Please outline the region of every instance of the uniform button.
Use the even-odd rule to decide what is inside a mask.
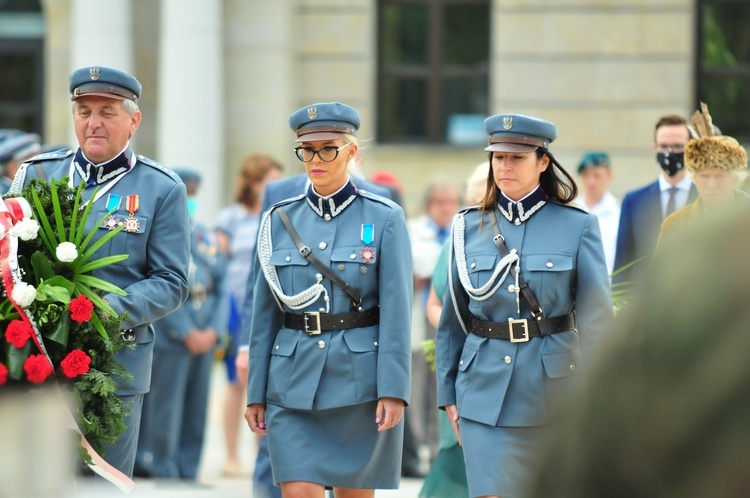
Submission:
[[[275,348],[277,350],[279,350],[280,346],[278,345],[276,345]]]
[[[514,222],[514,225],[518,226],[518,225],[522,224],[521,223],[520,219],[516,219]]]
[[[508,292],[513,293],[517,292],[516,291],[516,289],[515,285],[512,284],[508,286]]]
[[[465,363],[464,362],[462,359],[459,363],[460,367],[461,366]]]
[[[286,262],[290,262],[291,261],[291,257],[289,256],[288,255],[285,259]]]
[[[571,363],[569,367],[571,371],[575,371],[576,367],[575,368],[575,364]]]
[[[319,307],[319,312],[325,312],[325,308],[321,307],[320,309]]]
[[[546,265],[548,268],[552,268],[554,266],[552,262],[550,261],[551,262],[547,262]]]
[[[510,356],[506,356],[504,357],[504,361],[506,364],[510,364],[512,360]]]
[[[471,267],[472,269],[476,267],[476,263],[474,261],[471,265]]]
[[[380,344],[376,341],[374,343],[375,348],[376,347]]]
[[[325,346],[325,342],[323,340],[319,340],[317,344],[320,349],[323,349]]]
[[[316,274],[316,278],[318,282],[322,281],[322,274],[318,273]]]
[[[353,253],[350,255],[350,259],[356,259],[356,257],[357,257],[355,253]]]
[[[345,269],[345,265],[341,264],[338,265],[338,270],[343,271]]]
[[[331,219],[331,215],[326,213],[324,216],[324,220],[326,221],[330,221]]]
[[[322,250],[326,249],[327,245],[325,242],[321,242],[318,247]]]
[[[517,249],[513,248],[515,249],[511,249],[510,252],[510,254],[515,254],[517,253]]]

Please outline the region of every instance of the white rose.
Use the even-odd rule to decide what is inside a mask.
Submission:
[[[23,308],[26,308],[32,304],[36,297],[37,293],[36,289],[32,286],[23,282],[20,282],[15,285],[12,292],[12,298],[17,304]]]
[[[37,221],[29,218],[24,218],[24,219],[15,224],[11,230],[11,232],[18,236],[22,240],[27,241],[35,239],[37,236],[38,231],[40,227]]]
[[[56,251],[56,255],[57,259],[61,262],[72,262],[78,257],[78,253],[75,244],[68,242],[62,242],[57,246]]]

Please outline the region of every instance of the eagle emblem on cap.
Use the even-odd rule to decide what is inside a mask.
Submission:
[[[307,109],[308,119],[313,120],[317,119],[318,115],[317,107],[311,107]]]
[[[503,129],[508,130],[512,129],[513,123],[513,117],[511,116],[505,116],[503,119]]]
[[[100,78],[100,70],[97,66],[96,68],[92,67],[89,71],[91,80],[96,81]]]

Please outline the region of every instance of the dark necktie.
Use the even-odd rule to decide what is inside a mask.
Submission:
[[[669,198],[667,204],[665,215],[665,218],[674,212],[676,207],[675,202],[675,197],[678,190],[675,186],[669,188]]]

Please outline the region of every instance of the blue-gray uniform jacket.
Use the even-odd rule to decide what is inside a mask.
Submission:
[[[187,274],[188,270],[190,239],[185,186],[176,174],[147,158],[133,154],[129,147],[124,152],[132,163],[132,168],[109,191],[96,200],[86,225],[86,232],[96,229],[95,225],[107,212],[109,194],[122,196],[120,206],[113,214],[115,220],[123,221],[130,217],[126,207],[126,196],[138,194],[140,206],[132,215],[139,221],[137,231],[129,232],[122,230],[109,242],[96,251],[93,258],[122,254],[130,255],[123,262],[95,270],[94,275],[120,287],[127,292],[127,296],[107,294],[105,298],[116,312],[126,316],[121,329],[128,331],[123,337],[134,337],[135,349],[122,349],[116,358],[133,374],[133,379],[127,382],[119,380],[118,395],[131,395],[149,392],[154,335],[151,323],[169,314],[179,307],[188,296]],[[23,165],[17,174],[17,181],[26,185],[30,179],[37,177],[36,162],[42,167],[47,180],[68,178],[74,155],[70,149],[36,156]],[[94,242],[107,232],[107,226],[99,226]],[[74,168],[73,183],[76,187],[81,181],[80,173]],[[84,190],[84,198],[90,198],[95,188],[92,184]],[[99,189],[108,185],[105,181]]]
[[[461,417],[493,426],[533,426],[545,424],[572,378],[584,368],[598,336],[606,331],[612,316],[612,306],[609,282],[597,218],[577,208],[549,201],[540,189],[516,206],[502,198],[496,211],[500,231],[506,240],[507,249],[515,254],[510,256],[511,268],[517,263],[511,261],[519,254],[521,274],[540,304],[546,319],[576,313],[577,329],[534,338],[524,343],[512,343],[505,339],[486,338],[467,332],[469,312],[482,321],[501,322],[521,318],[532,320],[528,306],[521,294],[519,314],[513,268],[503,282],[503,271],[485,290],[502,258],[493,241],[492,222],[488,212],[481,223],[482,213],[476,206],[458,213],[453,221],[449,280],[438,330],[436,348],[438,391],[438,407],[456,404]],[[477,292],[470,298],[466,286]],[[464,271],[464,283],[458,273]]]
[[[154,327],[156,331],[156,349],[165,350],[184,346],[183,340],[195,329],[210,329],[220,334],[225,328],[227,317],[225,311],[227,307],[223,290],[223,281],[225,276],[226,262],[219,250],[216,234],[202,224],[192,223],[190,253],[190,263],[188,272],[189,296],[186,302],[172,313],[155,322]]]
[[[307,194],[278,203],[263,214],[259,233],[257,256],[260,262],[257,268],[250,347],[248,403],[271,403],[293,409],[325,409],[352,405],[387,397],[399,398],[408,403],[410,384],[410,339],[412,292],[412,262],[409,238],[402,209],[391,201],[358,189],[350,181],[342,190],[327,200],[319,197],[309,187]],[[350,297],[327,278],[318,278],[319,270],[301,255],[275,210],[282,205],[302,240],[322,262],[358,291],[363,300],[362,307],[367,310],[380,306],[379,325],[309,336],[302,331],[284,327],[284,314],[310,312],[348,313],[354,311]],[[277,291],[272,290],[269,280],[274,282]]]

